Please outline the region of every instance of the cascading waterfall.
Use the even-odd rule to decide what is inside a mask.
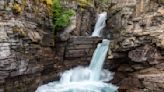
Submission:
[[[106,22],[105,22],[107,18],[107,12],[104,12],[98,15],[98,19],[94,28],[94,32],[93,30],[92,36],[96,36],[100,37],[101,32],[104,27],[106,26]]]
[[[61,76],[60,80],[59,81],[51,82],[45,85],[40,86],[35,92],[116,92],[118,88],[118,87],[115,86],[109,83],[105,83],[105,82],[110,81],[113,77],[113,73],[110,72],[102,69],[103,65],[104,62],[107,54],[110,41],[106,39],[103,39],[102,43],[99,43],[95,51],[94,52],[90,65],[87,67],[82,67],[80,66],[64,72]],[[99,23],[95,23],[98,24],[94,27],[100,29],[104,28],[105,24],[106,16],[107,18],[107,13],[105,12],[101,14],[100,14],[97,22],[101,22]],[[95,29],[96,32],[94,34],[94,31],[92,36],[100,36],[100,31],[102,30],[97,30]],[[99,25],[100,23],[101,25],[101,26]]]

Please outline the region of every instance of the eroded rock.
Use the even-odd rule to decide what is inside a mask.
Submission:
[[[127,92],[163,92],[164,89],[162,83],[163,85],[163,77],[164,79],[163,72],[163,62],[164,56],[163,52],[164,42],[163,38],[164,38],[163,34],[164,26],[163,7],[163,3],[162,5],[161,1],[155,0],[134,0],[137,2],[129,7],[126,3],[130,0],[123,1],[125,0],[122,0],[120,4],[119,1],[116,6],[123,8],[121,10],[112,16],[111,15],[111,19],[108,19],[108,26],[112,27],[111,32],[112,34],[113,32],[112,46],[111,46],[113,57],[111,58],[110,59],[115,67],[111,70],[117,69],[116,74],[117,75],[121,74],[122,76],[120,77],[116,76],[114,80],[115,85],[116,84],[120,86],[120,91]],[[132,81],[135,81],[133,85]],[[112,8],[117,9],[117,7]],[[124,53],[124,56],[121,54]],[[133,70],[134,71],[129,71],[129,70]],[[117,34],[118,36],[114,35]],[[115,82],[117,80],[118,80],[116,83]]]

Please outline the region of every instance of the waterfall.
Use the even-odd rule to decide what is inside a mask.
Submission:
[[[51,82],[47,84],[43,85],[39,87],[38,88],[35,92],[116,92],[118,88],[110,83],[104,83],[110,81],[113,77],[113,73],[110,72],[106,70],[102,69],[103,65],[104,62],[109,48],[110,41],[106,39],[103,39],[102,43],[99,43],[97,46],[96,50],[95,50],[90,64],[88,67],[84,67],[80,66],[69,70],[64,72],[61,76],[60,80],[58,81]],[[101,16],[107,15],[106,13],[102,13],[99,18],[97,22],[101,22],[99,23],[95,23],[98,25],[94,28],[101,27],[97,29],[102,29],[104,26],[105,21]],[[99,36],[100,30],[96,30],[96,28],[94,33],[93,31],[93,36]]]
[[[108,51],[109,41],[110,40],[104,39],[102,43],[100,44],[98,44],[97,48],[94,53],[93,56],[93,58],[92,59],[89,67],[93,72],[92,73],[94,74],[91,74],[90,80],[97,81],[100,79],[100,75],[103,65],[104,62]]]
[[[104,12],[98,15],[98,19],[94,28],[94,32],[93,30],[92,36],[96,36],[100,37],[101,33],[101,30],[106,26],[106,22],[105,22],[107,18],[107,12]]]

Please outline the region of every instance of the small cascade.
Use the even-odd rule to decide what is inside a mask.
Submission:
[[[45,85],[40,86],[35,92],[116,92],[118,88],[118,87],[115,86],[109,83],[105,83],[105,82],[109,82],[113,77],[113,73],[110,72],[102,69],[109,47],[110,41],[106,39],[103,39],[102,43],[100,43],[98,44],[96,49],[94,52],[90,65],[87,67],[82,67],[80,66],[64,72],[61,76],[60,80],[58,81],[51,82]],[[98,30],[95,29],[95,31],[92,36],[100,36],[100,32],[105,25],[105,22],[107,14],[105,12],[101,14],[100,14],[97,22],[95,28],[98,28]]]
[[[105,22],[107,18],[107,12],[104,12],[98,15],[98,19],[94,28],[94,30],[92,34],[92,36],[96,36],[100,37],[102,29],[106,26],[106,22]]]
[[[104,62],[108,51],[109,44],[109,40],[106,39],[105,38],[101,44],[98,44],[97,48],[94,53],[93,56],[93,57],[89,66],[89,67],[93,72],[92,73],[94,74],[91,74],[90,80],[97,81],[99,80],[101,75],[100,75],[103,65]]]

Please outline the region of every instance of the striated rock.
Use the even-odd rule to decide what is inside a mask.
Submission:
[[[100,7],[94,7],[96,8],[86,7],[83,9],[78,8],[77,1],[62,0],[62,4],[68,8],[72,8],[77,11],[76,20],[76,27],[75,24],[75,19],[73,25],[72,25],[59,34],[60,42],[57,38],[54,48],[54,37],[52,31],[52,22],[50,14],[49,5],[48,6],[44,3],[36,0],[26,0],[24,6],[22,0],[18,0],[18,6],[23,6],[18,8],[19,14],[15,14],[12,10],[12,6],[15,0],[1,0],[0,3],[0,72],[0,92],[33,92],[38,86],[53,80],[58,79],[59,73],[78,65],[82,65],[86,66],[90,61],[94,50],[99,42],[101,42],[102,38],[92,37],[88,37],[92,32],[96,19],[96,14],[104,10]],[[112,39],[111,43],[112,45],[109,54],[107,62],[105,62],[105,68],[110,69],[116,71],[116,74],[114,78],[113,83],[117,84],[121,88],[118,90],[125,92],[163,92],[164,87],[163,78],[164,69],[163,66],[164,47],[163,36],[164,24],[163,19],[163,5],[162,0],[111,0],[113,1],[101,7],[108,7],[106,10],[109,9],[109,17],[107,21],[107,27],[105,31],[105,37]],[[94,5],[101,3],[96,1]],[[19,29],[14,31],[15,28]],[[112,35],[109,37],[109,33]],[[113,5],[110,7],[107,6]]]
[[[145,68],[144,65],[140,64],[135,64],[130,66],[132,67],[132,68],[136,70],[140,70]]]
[[[148,45],[143,46],[145,47],[141,47],[135,50],[130,51],[129,54],[129,58],[133,60],[131,61],[140,62],[144,62],[148,60],[150,59],[148,58],[156,58],[154,56],[156,53],[156,49]]]
[[[161,3],[161,0],[115,0],[115,2],[117,1],[116,5],[112,7],[112,9],[117,10],[119,6],[121,9],[113,14],[111,16],[108,20],[107,25],[111,28],[110,31],[105,33],[111,33],[112,35],[111,48],[113,57],[112,57],[108,59],[112,61],[113,62],[109,65],[113,67],[112,70],[117,70],[115,75],[120,75],[120,77],[118,76],[114,77],[114,83],[120,87],[120,92],[163,92],[164,89],[162,83],[163,85],[164,73],[163,65],[164,53],[163,55],[164,49],[163,50],[164,45],[163,34],[164,26],[163,7],[163,3]],[[136,2],[130,5],[130,1],[136,1]]]
[[[38,32],[31,32],[31,30],[28,34],[29,38],[33,41],[31,42],[37,42],[41,41],[42,38]]]
[[[96,20],[96,15],[97,15],[94,8],[92,7],[87,7],[82,10],[81,10],[80,6],[78,9],[77,7],[76,23],[77,21],[76,25],[76,29],[73,33],[73,35],[78,36],[90,36],[94,28],[93,28],[95,24]]]
[[[47,71],[47,74],[43,74],[42,72],[46,70],[49,70],[53,69],[53,64],[56,62],[54,58],[54,53],[52,47],[54,42],[53,35],[51,32],[52,25],[51,24],[51,19],[48,12],[49,7],[44,4],[41,2],[37,3],[36,1],[20,0],[16,0],[18,1],[17,5],[13,0],[0,0],[0,21],[1,19],[0,26],[0,92],[34,92],[35,89],[41,84],[42,84],[42,81],[46,81],[49,80],[44,77],[47,76],[55,76],[51,74],[53,72],[51,71]],[[47,62],[52,65],[51,67],[46,67],[48,66],[46,62]],[[14,9],[12,8],[17,8],[17,15]],[[15,3],[15,7],[13,7],[14,3]],[[48,47],[48,50],[44,50],[47,49]]]
[[[102,41],[102,38],[97,37],[93,37],[77,36],[72,36],[67,42],[63,43],[59,42],[61,43],[58,43],[57,48],[60,48],[56,51],[59,53],[57,53],[60,58],[61,61],[62,59],[64,63],[65,61],[65,63],[69,61],[71,62],[73,60],[77,61],[75,62],[79,61],[80,62],[81,60],[81,64],[84,60],[86,62],[90,61],[93,54],[94,50],[96,47],[98,43]],[[72,65],[71,63],[70,65]]]

